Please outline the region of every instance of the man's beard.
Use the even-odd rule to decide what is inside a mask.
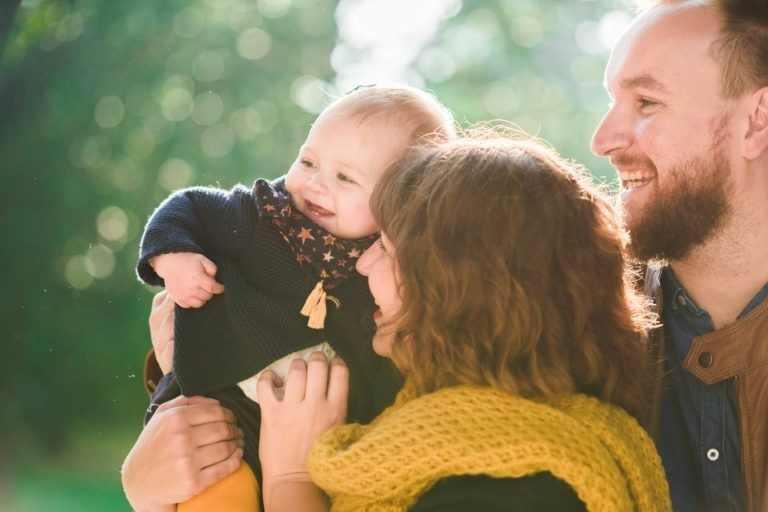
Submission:
[[[722,149],[724,145],[722,138],[708,154],[693,158],[669,170],[667,183],[663,188],[659,188],[637,214],[624,213],[627,228],[630,234],[629,252],[639,261],[680,260],[690,255],[694,249],[708,240],[723,226],[730,212],[727,194],[730,169]]]

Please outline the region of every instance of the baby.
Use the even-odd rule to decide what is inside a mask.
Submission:
[[[239,184],[229,191],[198,187],[178,191],[165,200],[151,216],[142,239],[137,273],[147,284],[164,285],[176,305],[173,372],[165,376],[153,395],[153,407],[179,394],[212,396],[234,411],[245,436],[244,463],[236,473],[180,506],[178,510],[256,510],[259,506],[257,481],[260,477],[258,446],[260,415],[255,383],[260,372],[268,368],[282,376],[290,361],[319,350],[342,357],[350,369],[349,421],[368,422],[389,403],[400,385],[399,377],[387,361],[374,353],[370,344],[375,328],[371,320],[375,307],[364,278],[355,272],[355,261],[377,237],[378,227],[369,208],[370,195],[379,176],[411,147],[425,137],[454,137],[455,129],[452,114],[431,95],[407,86],[362,86],[332,102],[316,119],[288,174],[274,181],[258,179],[251,190]]]

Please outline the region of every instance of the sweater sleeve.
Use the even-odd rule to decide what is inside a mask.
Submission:
[[[150,263],[151,259],[162,254],[177,252],[193,252],[207,255],[212,253],[235,258],[242,249],[243,235],[251,224],[258,220],[258,212],[250,190],[240,184],[229,191],[208,187],[195,187],[184,189],[174,193],[161,203],[149,218],[141,240],[139,259],[136,270],[139,278],[147,284],[156,285],[163,285],[163,281],[154,271]]]
[[[561,512],[586,512],[586,506],[577,496],[572,487],[547,472],[519,478],[495,478],[485,475],[466,475],[449,477],[441,480],[419,499],[416,505],[409,512],[464,512],[470,510],[482,510],[486,512],[535,512],[553,510]]]

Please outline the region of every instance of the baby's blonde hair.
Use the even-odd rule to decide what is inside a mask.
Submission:
[[[381,85],[359,86],[334,101],[324,109],[320,116],[333,115],[359,119],[359,124],[384,121],[409,131],[409,142],[415,143],[424,138],[451,139],[456,136],[456,126],[452,113],[430,93],[407,85],[398,84],[394,85]]]

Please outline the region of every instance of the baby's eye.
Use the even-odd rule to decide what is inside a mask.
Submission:
[[[337,175],[337,179],[342,182],[349,183],[355,183],[355,181],[347,175],[343,173],[338,173]]]
[[[305,159],[300,159],[299,162],[302,166],[313,169],[314,167],[315,169],[315,164],[311,160]]]

